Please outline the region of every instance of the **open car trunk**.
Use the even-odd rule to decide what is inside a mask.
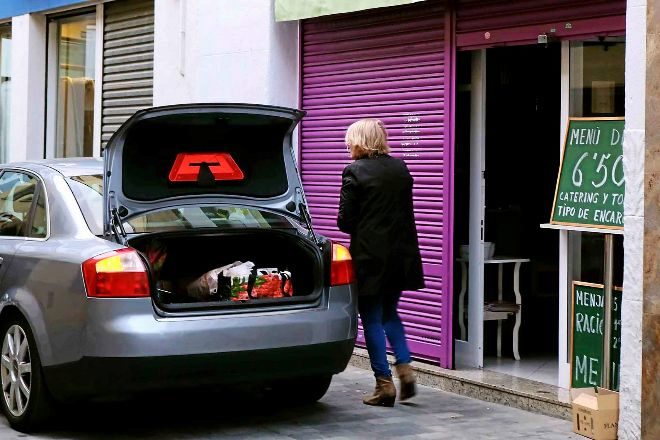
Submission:
[[[139,111],[123,124],[110,140],[104,154],[104,232],[106,236],[114,235],[124,243],[126,237],[120,224],[154,211],[185,205],[203,205],[234,204],[281,213],[311,227],[301,182],[293,155],[292,132],[304,113],[293,109],[245,104],[191,104],[155,108]]]
[[[218,233],[163,232],[140,235],[129,240],[129,245],[143,253],[149,262],[154,286],[153,297],[158,306],[169,311],[217,308],[241,308],[279,306],[304,303],[315,303],[320,297],[323,286],[322,256],[318,247],[293,232],[278,230],[245,229],[238,231],[225,231]],[[234,263],[243,263],[242,269],[254,265],[248,278],[234,276],[229,272],[216,270]]]

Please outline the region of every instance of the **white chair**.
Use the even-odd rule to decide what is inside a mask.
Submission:
[[[515,360],[520,360],[519,349],[519,331],[521,323],[521,318],[522,296],[520,292],[520,285],[519,278],[521,264],[531,261],[529,259],[519,258],[493,257],[484,261],[484,264],[498,264],[498,301],[484,304],[483,320],[487,321],[498,320],[497,349],[497,356],[501,358],[501,349],[502,321],[507,320],[510,316],[515,315],[515,322],[513,330],[513,351]],[[466,311],[465,302],[465,295],[467,292],[468,262],[468,258],[458,258],[457,260],[461,265],[461,290],[459,296],[459,325],[462,340],[466,340],[466,336],[465,315]],[[514,264],[513,279],[513,293],[515,297],[515,303],[507,302],[503,300],[503,266],[510,263]]]

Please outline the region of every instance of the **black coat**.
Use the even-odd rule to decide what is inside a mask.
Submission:
[[[350,249],[355,268],[359,295],[376,295],[405,290],[415,290],[424,287],[424,279],[413,210],[412,194],[413,178],[402,160],[386,155],[382,155],[371,158],[357,159],[343,170],[338,221],[338,228],[351,236]]]

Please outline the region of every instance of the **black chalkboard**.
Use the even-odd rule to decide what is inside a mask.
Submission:
[[[601,385],[601,373],[603,365],[604,295],[604,286],[600,284],[593,284],[574,281],[572,300],[571,386],[577,388]],[[621,332],[621,305],[622,291],[618,288],[614,288],[613,293],[612,327],[611,331],[612,339],[610,344],[611,370],[611,390],[618,391],[619,385],[620,346]]]

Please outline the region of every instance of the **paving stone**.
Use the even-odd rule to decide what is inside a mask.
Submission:
[[[322,439],[426,439],[445,440],[529,439],[560,440],[581,438],[571,433],[569,422],[456,395],[421,386],[417,397],[409,403],[398,403],[392,408],[369,407],[361,403],[362,396],[373,391],[373,374],[350,366],[345,372],[337,376],[325,397],[317,404],[300,407],[284,407],[263,401],[258,394],[194,393],[182,395],[174,393],[149,399],[118,404],[91,405],[87,404],[76,407],[68,407],[48,431],[28,436],[14,432],[0,415],[0,439],[34,439],[126,440],[149,439],[167,440],[182,439],[210,440],[221,439],[297,439],[301,440]]]

